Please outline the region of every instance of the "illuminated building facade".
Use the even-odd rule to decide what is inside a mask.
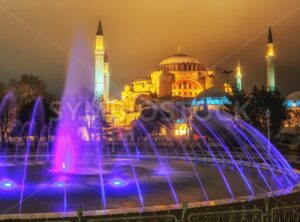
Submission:
[[[297,91],[287,96],[286,101],[286,105],[289,109],[289,119],[284,123],[284,127],[281,132],[281,139],[283,143],[287,144],[292,147],[294,146],[294,148],[298,146],[299,146],[300,142],[300,91]]]
[[[274,46],[272,34],[271,27],[269,26],[268,38],[267,51],[266,59],[267,63],[267,88],[270,92],[271,91],[275,90],[276,86],[275,79],[275,59]]]
[[[236,72],[236,76],[235,74],[236,80],[236,89],[239,91],[243,90],[242,89],[242,74],[240,61],[239,56],[239,54],[238,54]]]
[[[149,78],[135,80],[126,85],[125,86],[122,92],[122,99],[110,101],[106,103],[106,111],[109,121],[114,121],[114,124],[119,125],[128,125],[139,116],[140,109],[148,102],[152,100],[169,99],[184,99],[191,100],[204,91],[214,87],[214,73],[198,61],[197,59],[187,55],[181,54],[179,51],[177,54],[169,57],[161,61],[154,71],[151,72]]]
[[[214,72],[201,63],[195,58],[181,53],[179,48],[178,53],[162,60],[150,74],[148,78],[135,80],[125,85],[121,93],[121,99],[113,100],[109,100],[109,84],[110,76],[108,60],[104,45],[104,38],[101,23],[99,22],[96,38],[95,63],[95,94],[103,98],[105,102],[104,111],[109,122],[111,122],[116,126],[130,126],[131,122],[138,118],[141,109],[149,102],[156,100],[186,100],[193,101],[191,105],[196,107],[204,103],[206,103],[210,109],[216,109],[228,102],[225,94],[232,93],[232,88],[230,84],[226,83],[219,85],[214,84],[216,80]],[[275,69],[274,62],[275,58],[273,41],[271,27],[269,27],[267,48],[268,47],[266,58],[267,62],[267,87],[270,91],[275,89]],[[242,71],[239,58],[236,66],[235,83],[238,90],[242,90]]]
[[[110,73],[108,60],[108,56],[106,51],[105,50],[104,61],[104,88],[103,97],[105,101],[109,101],[109,94],[110,78]]]
[[[98,27],[96,35],[95,58],[95,85],[94,92],[97,98],[102,98],[106,101],[109,101],[109,80],[110,76],[109,71],[109,67],[106,50],[105,52],[104,37],[101,22],[100,20],[98,26]]]
[[[285,127],[292,128],[296,128],[300,129],[300,91],[290,94],[286,99],[286,104],[287,106],[290,110],[290,119],[285,123]]]
[[[184,121],[186,120],[181,119],[177,119],[175,125],[175,136],[188,136],[190,132],[190,130],[186,122]]]

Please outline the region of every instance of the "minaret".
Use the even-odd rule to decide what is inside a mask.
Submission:
[[[109,101],[109,92],[110,76],[109,65],[107,53],[105,50],[104,61],[104,99],[105,101]]]
[[[104,38],[102,28],[101,21],[99,21],[98,27],[96,35],[96,39],[95,56],[95,87],[94,92],[96,97],[99,98],[103,97],[104,95],[104,56],[105,52],[104,45]]]
[[[236,74],[236,89],[239,91],[243,90],[242,89],[242,75],[240,61],[239,57],[239,53],[237,53],[237,59]]]
[[[276,87],[275,80],[275,60],[274,47],[272,34],[271,27],[269,24],[268,38],[267,51],[266,59],[267,63],[267,90],[272,91],[274,91]]]

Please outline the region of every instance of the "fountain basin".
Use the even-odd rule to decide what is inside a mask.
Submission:
[[[51,169],[51,161],[29,158],[28,162],[26,182],[21,214],[47,213],[54,216],[58,213],[69,214],[74,211],[80,206],[91,214],[101,214],[105,212],[125,212],[154,210],[179,209],[183,202],[188,202],[190,206],[198,206],[213,205],[250,200],[257,198],[262,198],[268,195],[282,195],[294,192],[297,188],[296,184],[291,185],[287,181],[286,175],[282,172],[274,170],[277,180],[275,180],[274,175],[262,164],[260,168],[265,180],[258,174],[257,169],[249,163],[243,161],[238,164],[254,190],[256,195],[252,195],[242,178],[230,162],[220,160],[216,162],[212,161],[208,158],[165,157],[161,156],[161,162],[154,156],[138,156],[115,155],[103,156],[100,170],[98,166],[98,159],[91,155],[83,158],[72,172],[58,172]],[[11,159],[1,160],[1,176],[0,181],[9,181],[13,186],[8,189],[0,186],[0,213],[5,215],[18,213],[22,179],[21,175],[24,167],[23,159]],[[231,196],[220,174],[217,163],[226,178],[234,196]],[[168,174],[173,188],[178,199],[178,203],[175,202],[165,174]],[[102,174],[105,198],[103,196],[99,169]],[[144,206],[141,203],[136,181],[138,182]],[[131,163],[135,170],[137,180],[134,179]],[[202,184],[201,188],[197,175]]]

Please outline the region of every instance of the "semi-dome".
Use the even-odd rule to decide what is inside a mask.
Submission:
[[[213,87],[211,88],[206,90],[201,92],[201,93],[196,96],[196,99],[215,98],[222,97],[226,97],[227,94],[226,93],[224,89],[216,88],[217,87]]]
[[[294,92],[290,94],[285,98],[288,100],[294,100],[292,101],[300,100],[300,91],[295,91],[297,92]]]
[[[164,59],[161,61],[158,67],[158,69],[168,68],[171,71],[205,71],[207,70],[205,66],[202,64],[195,58],[188,55],[180,54],[181,53],[174,55]]]
[[[300,108],[300,91],[296,91],[296,92],[289,94],[286,98],[286,103],[288,107],[296,107]]]

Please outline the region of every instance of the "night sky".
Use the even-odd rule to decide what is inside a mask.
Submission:
[[[0,81],[5,82],[24,73],[37,75],[47,83],[50,91],[58,95],[62,92],[68,70],[77,70],[82,77],[81,82],[84,87],[92,87],[94,63],[94,54],[95,35],[99,18],[102,22],[109,59],[113,84],[112,95],[118,96],[124,84],[132,80],[149,76],[150,72],[164,58],[177,53],[177,45],[181,45],[181,53],[191,55],[210,68],[218,66],[228,69],[234,69],[236,61],[236,50],[239,50],[245,85],[248,89],[255,84],[261,85],[266,83],[266,69],[265,58],[267,35],[267,29],[270,21],[273,26],[273,38],[275,43],[277,84],[278,88],[283,91],[285,95],[300,89],[300,0],[262,0],[258,1],[246,0],[127,0],[0,0]]]

